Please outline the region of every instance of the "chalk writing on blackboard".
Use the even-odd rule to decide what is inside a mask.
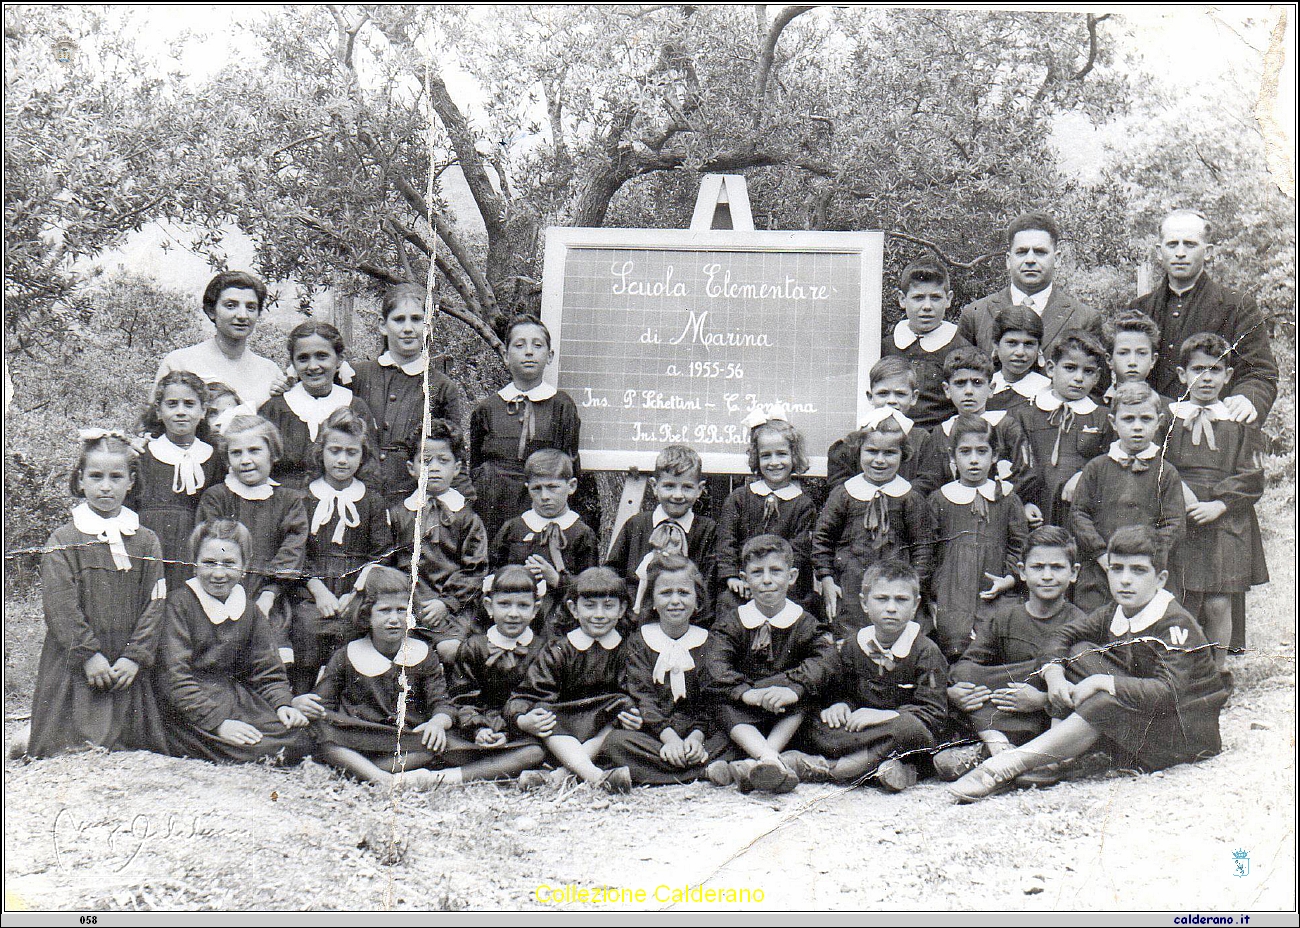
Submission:
[[[595,469],[649,468],[663,443],[688,443],[700,451],[710,472],[745,472],[748,434],[741,422],[753,408],[780,402],[807,437],[815,473],[824,470],[825,448],[853,428],[865,402],[865,373],[879,352],[879,233],[688,232],[677,230],[549,229],[542,314],[553,334],[557,358],[548,375],[577,402],[582,419],[582,453],[585,466]]]

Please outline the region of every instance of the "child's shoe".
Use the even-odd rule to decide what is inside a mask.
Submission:
[[[1013,781],[1016,787],[1044,789],[1057,785],[1063,778],[1069,767],[1069,761],[1045,765],[1019,775]]]
[[[960,803],[972,803],[1012,788],[1015,777],[1007,777],[989,770],[985,764],[972,770],[948,787],[949,792]]]
[[[945,782],[954,782],[974,768],[989,756],[986,747],[982,744],[963,745],[942,750],[934,755],[933,762],[937,777]]]
[[[784,766],[785,774],[781,782],[779,783],[770,790],[773,794],[784,794],[794,791],[800,783],[800,778],[795,772],[787,767]]]
[[[748,778],[755,790],[774,792],[785,783],[790,772],[788,768],[778,760],[769,759],[756,762],[748,773]]]
[[[875,774],[875,778],[878,784],[887,791],[895,793],[901,792],[915,785],[918,779],[918,775],[914,766],[896,758],[890,758],[881,763]]]
[[[731,769],[729,762],[722,760],[718,760],[710,763],[706,769],[706,775],[710,782],[716,786],[724,787],[731,785],[734,781]]]
[[[755,786],[750,777],[751,772],[756,764],[755,760],[750,759],[741,761],[730,762],[728,766],[732,781],[741,793],[749,793],[755,790]]]
[[[629,767],[624,766],[608,770],[601,778],[598,785],[606,792],[622,794],[631,792],[633,785]]]
[[[518,776],[517,781],[518,788],[522,791],[533,791],[542,788],[548,784],[547,772],[540,769],[531,769],[522,771]]]
[[[800,751],[790,750],[783,752],[780,756],[782,763],[794,773],[800,782],[811,783],[826,783],[832,780],[832,764],[824,756],[810,755]]]

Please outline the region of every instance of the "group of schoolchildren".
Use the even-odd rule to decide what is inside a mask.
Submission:
[[[1223,413],[1231,349],[1217,334],[1198,334],[1181,345],[1179,401],[1157,395],[1145,382],[1161,341],[1152,319],[1132,311],[1113,320],[1109,346],[1076,329],[1044,347],[1042,321],[1029,307],[1010,306],[995,318],[996,358],[967,343],[944,318],[951,295],[946,269],[923,258],[905,268],[898,289],[905,314],[870,374],[871,415],[828,450],[828,495],[821,506],[797,478],[809,468],[802,435],[779,408],[756,409],[748,421],[752,480],[726,496],[716,521],[696,508],[706,485],[699,454],[682,444],[661,449],[651,483],[655,506],[622,524],[607,552],[573,508],[580,420],[573,400],[544,381],[551,335],[536,317],[515,316],[504,333],[510,383],[472,409],[467,443],[445,375],[429,375],[432,419],[427,424],[422,290],[396,287],[384,300],[385,353],[350,370],[337,329],[311,320],[292,330],[287,348],[297,383],[255,411],[190,373],[170,371],[157,384],[143,439],[111,431],[85,434],[71,488],[84,499],[51,538],[41,568],[47,632],[34,699],[29,753],[43,756],[92,744],[227,761],[322,759],[365,781],[417,786],[509,777],[532,789],[576,779],[611,790],[703,779],[749,791],[787,792],[802,782],[870,783],[898,792],[934,771],[961,801],[1063,778],[1078,758],[1101,748],[1121,765],[1155,770],[1219,752],[1218,715],[1232,688],[1224,660],[1233,595],[1266,578],[1253,506],[1263,488],[1257,433]]]

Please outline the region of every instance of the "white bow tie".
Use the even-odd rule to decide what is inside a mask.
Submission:
[[[132,565],[123,540],[123,535],[134,535],[140,526],[138,516],[130,509],[122,508],[115,517],[105,518],[94,511],[86,502],[72,509],[73,524],[78,530],[108,544],[115,568],[120,571],[129,571]]]
[[[197,439],[186,449],[175,444],[164,434],[153,439],[147,444],[150,452],[159,462],[173,465],[173,492],[193,496],[204,486],[205,478],[202,464],[209,460],[213,451],[211,446]]]
[[[312,516],[310,530],[313,535],[332,520],[337,507],[340,517],[332,535],[333,544],[342,544],[346,529],[360,526],[360,516],[356,504],[364,495],[366,490],[364,483],[354,479],[348,486],[341,490],[336,490],[323,478],[318,478],[309,484],[309,490],[318,500]]]
[[[673,639],[665,633],[658,622],[642,626],[641,633],[648,646],[659,655],[652,672],[653,682],[661,685],[668,681],[675,702],[686,696],[685,674],[697,666],[690,651],[704,643],[708,636],[707,630],[692,625],[681,638]]]

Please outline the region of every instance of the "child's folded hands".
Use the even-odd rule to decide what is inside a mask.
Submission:
[[[317,694],[313,693],[306,693],[293,698],[292,706],[304,715],[308,720],[319,720],[325,718],[326,711]]]
[[[528,734],[540,737],[548,737],[552,732],[557,721],[554,713],[542,706],[537,706],[528,712],[519,716],[516,723],[520,730]]]
[[[993,694],[986,686],[969,682],[958,682],[948,687],[947,692],[950,701],[964,712],[972,712],[982,708]]]
[[[882,724],[898,717],[900,713],[894,710],[877,709],[868,707],[861,707],[850,714],[844,726],[847,731],[854,732],[862,731],[874,725]]]
[[[993,691],[992,700],[996,708],[1004,712],[1023,713],[1038,711],[1046,707],[1049,698],[1047,693],[1025,683],[1019,683]]]

